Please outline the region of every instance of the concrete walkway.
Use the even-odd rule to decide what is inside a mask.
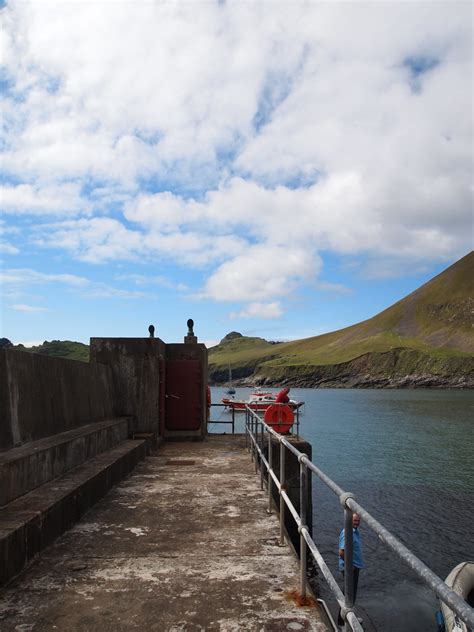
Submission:
[[[166,632],[314,631],[326,632],[317,605],[299,607],[292,597],[298,590],[298,564],[290,548],[278,546],[278,520],[266,512],[267,504],[241,436],[212,436],[204,442],[164,444],[157,453],[138,465],[133,474],[116,487],[77,524],[41,555],[24,574],[0,594],[0,627],[2,631],[89,631],[156,630]]]

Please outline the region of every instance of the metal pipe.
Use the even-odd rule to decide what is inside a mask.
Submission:
[[[474,609],[456,593],[451,588],[394,536],[353,499],[349,498],[346,503],[353,511],[358,513],[361,518],[379,537],[379,539],[395,552],[423,581],[426,584],[433,590],[440,600],[447,604],[466,624],[474,630]]]
[[[273,470],[273,457],[272,442],[272,438],[270,434],[268,434],[268,474],[267,478],[268,494],[268,510],[267,508],[268,513],[272,513],[272,482],[271,473]]]
[[[308,475],[306,466],[300,460],[300,504],[301,526],[299,530],[300,534],[300,589],[302,598],[306,597],[306,586],[307,556],[306,542],[304,536],[303,530],[306,529],[307,515],[307,503],[308,481],[307,479]]]
[[[254,425],[255,423],[254,430],[255,440],[254,444],[255,448],[254,456],[255,456],[254,460],[255,470],[255,474],[257,474],[258,470],[258,423],[257,419],[254,419]]]
[[[324,559],[316,546],[307,529],[302,528],[302,532],[308,547],[312,555],[323,575],[331,590],[335,596],[340,607],[344,607],[344,595],[339,586],[336,580],[330,571]]]
[[[286,491],[284,490],[280,493],[283,498],[285,503],[293,517],[298,528],[302,525],[300,517],[296,509],[290,499]]]
[[[346,508],[344,510],[344,582],[345,606],[348,610],[354,606],[354,583],[353,560],[353,528],[352,519],[353,513],[350,509]]]
[[[279,504],[280,516],[280,546],[284,546],[285,542],[284,528],[285,510],[284,492],[286,483],[285,470],[285,447],[282,441],[280,443],[280,491],[280,500]]]
[[[432,589],[442,602],[446,603],[467,625],[474,629],[474,610],[441,579],[394,536],[377,521],[373,516],[357,503],[351,494],[346,492],[308,459],[306,455],[299,451],[284,438],[271,428],[252,411],[249,412],[252,420],[258,419],[268,433],[280,442],[280,482],[271,468],[269,472],[278,488],[280,495],[280,544],[284,545],[284,524],[285,504],[287,505],[301,531],[305,536],[305,540],[311,552],[336,598],[341,605],[342,594],[329,571],[290,500],[285,490],[286,481],[285,474],[285,448],[289,449],[296,457],[328,487],[338,496],[346,511],[345,516],[345,531],[350,516],[350,529],[345,533],[346,559],[345,568],[350,567],[353,575],[353,564],[348,564],[349,556],[346,543],[352,544],[352,512],[358,513],[361,518],[398,557],[418,575],[426,585]],[[345,618],[355,632],[364,632],[353,611],[348,611]],[[353,581],[351,586],[346,586],[345,592],[349,602],[353,594]],[[256,432],[250,445],[255,446]],[[342,606],[346,607],[344,596]]]

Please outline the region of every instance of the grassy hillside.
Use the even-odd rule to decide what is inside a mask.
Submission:
[[[40,345],[23,349],[30,352],[71,359],[88,362],[89,360],[89,346],[79,342],[54,340],[50,342],[46,341]]]
[[[249,369],[267,377],[293,375],[312,372],[311,367],[317,367],[347,363],[368,354],[383,354],[405,349],[416,352],[423,358],[429,358],[431,365],[436,360],[444,362],[452,358],[459,358],[461,364],[471,358],[474,351],[472,316],[474,309],[474,252],[459,261],[411,294],[372,318],[341,330],[318,336],[276,345],[259,338],[242,338],[225,339],[216,347],[210,350],[209,358],[211,375],[220,375],[229,363],[236,374],[240,367],[246,367],[246,375],[250,374]],[[402,362],[403,354],[397,353],[398,362]],[[403,371],[404,367],[400,365],[397,370]],[[407,372],[413,369],[406,365]],[[409,355],[411,364],[414,356]]]

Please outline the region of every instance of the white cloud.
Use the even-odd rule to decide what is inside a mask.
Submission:
[[[115,287],[103,282],[90,280],[84,277],[68,274],[48,274],[29,269],[5,269],[0,272],[0,283],[4,290],[4,294],[13,297],[23,296],[35,286],[47,286],[51,284],[60,284],[86,298],[93,299],[105,299],[112,298],[133,299],[147,297],[151,295],[145,292]],[[44,311],[45,308],[34,308],[26,304],[16,304],[10,307],[19,311]]]
[[[203,291],[204,296],[223,301],[243,301],[258,302],[265,301],[274,297],[280,297],[289,295],[305,280],[311,279],[319,270],[321,261],[310,252],[297,248],[281,246],[257,245],[246,249],[243,253],[224,263],[210,276]]]
[[[0,242],[0,253],[9,254],[17,254],[19,253],[19,249],[15,246],[11,244],[4,242]]]
[[[274,319],[278,318],[284,313],[280,303],[277,301],[269,303],[261,303],[257,302],[249,304],[245,309],[238,312],[233,312],[229,314],[230,319],[245,318]]]
[[[37,244],[48,248],[63,248],[79,259],[91,263],[96,263],[118,259],[131,259],[136,258],[138,253],[143,253],[143,237],[141,233],[127,229],[122,223],[114,219],[106,217],[98,217],[90,219],[84,218],[60,222],[43,227],[38,231]]]
[[[187,285],[183,283],[176,283],[165,276],[159,275],[149,276],[138,274],[127,274],[115,277],[119,281],[129,281],[139,286],[156,285],[170,289],[175,289],[179,291],[186,291],[189,289]]]
[[[12,186],[0,186],[0,201],[3,213],[26,214],[35,214],[42,215],[46,214],[73,215],[83,211],[88,211],[90,204],[80,196],[80,186],[76,184],[63,184],[55,186],[34,186],[27,184]]]
[[[321,282],[317,282],[315,285],[317,289],[339,295],[345,295],[352,294],[353,290],[341,284],[335,283]]]
[[[28,285],[42,284],[54,282],[61,283],[75,287],[83,287],[89,284],[89,280],[83,277],[64,273],[58,274],[48,274],[29,269],[6,269],[0,271],[0,281],[2,285],[6,285],[18,287]]]
[[[47,308],[38,306],[33,306],[25,304],[15,304],[10,306],[10,309],[21,312],[30,313],[46,312],[51,311]]]
[[[204,271],[203,297],[251,304],[239,313],[261,312],[309,281],[314,284],[321,266],[320,251],[390,262],[386,273],[424,261],[448,261],[471,250],[472,196],[472,24],[468,3],[118,3],[114,2],[28,3],[12,0],[1,12],[5,74],[11,86],[2,101],[5,122],[2,164],[7,177],[0,194],[9,223],[18,215],[34,216],[34,244],[66,251],[71,257],[93,264],[130,260],[163,260]],[[39,223],[47,215],[58,217],[56,223]],[[4,244],[12,255],[17,245]]]
[[[95,283],[89,288],[85,290],[82,294],[85,298],[100,299],[116,298],[125,299],[136,299],[150,296],[150,294],[145,292],[125,290],[126,289],[112,287],[104,283]]]

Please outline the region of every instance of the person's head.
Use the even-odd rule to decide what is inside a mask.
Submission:
[[[290,387],[284,387],[283,390],[284,393],[287,394],[289,393],[290,389]]]
[[[353,513],[352,518],[352,522],[353,528],[358,528],[360,524],[360,517],[357,513]]]

